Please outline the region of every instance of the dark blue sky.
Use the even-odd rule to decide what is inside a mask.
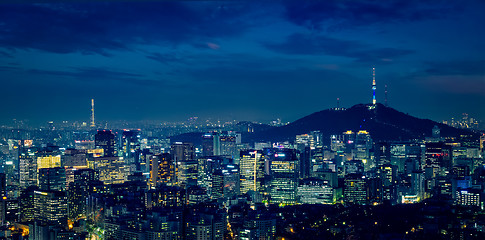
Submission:
[[[371,101],[372,66],[376,66],[377,102],[384,102],[384,85],[388,85],[388,101],[390,106],[415,116],[440,121],[465,112],[485,121],[485,1],[420,1],[400,0],[396,1],[202,1],[150,1],[144,2],[104,1],[76,2],[69,4],[0,4],[0,68],[2,113],[0,121],[6,122],[14,118],[34,121],[89,120],[91,98],[95,98],[97,120],[182,120],[192,116],[245,120],[269,120],[279,117],[289,122],[313,112],[336,106],[338,96],[345,107]]]

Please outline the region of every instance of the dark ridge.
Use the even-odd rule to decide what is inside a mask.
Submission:
[[[423,139],[432,135],[432,129],[435,125],[440,128],[442,137],[458,137],[461,135],[474,135],[474,133],[467,130],[454,128],[450,126],[430,120],[417,118],[378,103],[374,107],[370,104],[359,104],[347,109],[341,110],[328,109],[314,113],[293,122],[288,125],[248,135],[243,141],[253,142],[258,141],[278,141],[287,140],[294,141],[295,135],[307,133],[311,131],[321,131],[325,137],[335,134],[341,134],[345,131],[350,130],[354,131],[367,130],[375,141],[404,141],[414,139]]]

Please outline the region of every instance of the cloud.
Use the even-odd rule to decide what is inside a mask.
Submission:
[[[485,76],[464,76],[450,75],[446,75],[440,76],[432,75],[430,76],[423,76],[420,80],[422,85],[428,88],[432,91],[436,91],[455,94],[475,94],[485,96]]]
[[[10,53],[9,52],[0,50],[0,56],[7,58],[13,58],[13,55]]]
[[[446,14],[459,6],[452,1],[445,2],[447,3],[430,1],[406,0],[377,1],[373,0],[352,1],[330,0],[324,1],[285,1],[285,7],[286,11],[285,16],[287,20],[298,25],[318,30],[334,30],[342,28],[370,25],[378,23],[390,23],[404,21],[418,21],[426,19],[432,19],[446,16]]]
[[[232,36],[242,33],[249,26],[245,22],[245,12],[244,7],[238,7],[234,4],[221,8],[219,3],[191,4],[176,1],[144,2],[111,2],[100,2],[65,4],[5,4],[0,6],[0,45],[12,49],[36,49],[49,52],[60,53],[68,53],[77,52],[85,54],[99,54],[110,57],[112,51],[119,50],[132,50],[136,44],[170,44],[175,45],[184,42],[193,42],[199,39],[214,38],[225,36]]]
[[[145,56],[148,58],[159,62],[164,64],[181,63],[183,62],[183,60],[179,55],[178,53],[173,52],[171,53],[153,53],[149,55]]]
[[[143,86],[147,86],[163,85],[165,82],[155,80],[145,79],[145,76],[140,74],[113,70],[97,67],[75,67],[70,69],[72,71],[49,70],[33,69],[28,70],[28,73],[32,74],[51,75],[61,77],[70,77],[80,81],[86,82],[97,83],[101,83],[106,86],[109,85],[109,82],[116,83],[125,83],[133,85]]]
[[[470,60],[455,60],[457,61],[433,62],[429,62],[425,63],[425,67],[424,74],[431,75],[457,75],[470,76],[477,75],[485,77],[485,60],[480,60],[476,61]]]
[[[13,66],[0,66],[0,70],[4,71],[8,71],[17,70],[20,68]]]
[[[263,43],[263,46],[273,51],[285,54],[308,55],[326,55],[348,57],[360,62],[369,62],[374,63],[383,62],[383,63],[392,61],[392,59],[398,57],[412,53],[414,51],[394,48],[376,48],[364,43],[356,41],[338,39],[324,36],[296,33],[287,37],[285,41],[281,43]]]
[[[208,42],[207,45],[210,49],[217,50],[221,47],[219,45],[214,43]]]

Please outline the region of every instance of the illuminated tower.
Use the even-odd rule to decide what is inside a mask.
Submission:
[[[95,123],[94,107],[94,99],[91,99],[91,107],[92,105],[91,112],[91,125],[89,126],[94,127],[96,126]]]
[[[376,87],[375,72],[375,68],[373,68],[373,82],[372,86],[373,94],[373,105],[377,104],[376,103],[376,96],[375,98]]]

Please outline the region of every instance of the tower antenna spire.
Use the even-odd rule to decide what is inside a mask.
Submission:
[[[97,126],[95,124],[95,119],[94,104],[94,99],[91,99],[91,122],[90,126],[93,127]]]
[[[387,108],[388,104],[388,96],[387,83],[385,86],[385,105]]]
[[[372,85],[373,95],[373,102],[372,102],[374,106],[376,103],[376,96],[375,98],[376,91],[376,87],[375,72],[375,67],[373,67],[373,81]]]

